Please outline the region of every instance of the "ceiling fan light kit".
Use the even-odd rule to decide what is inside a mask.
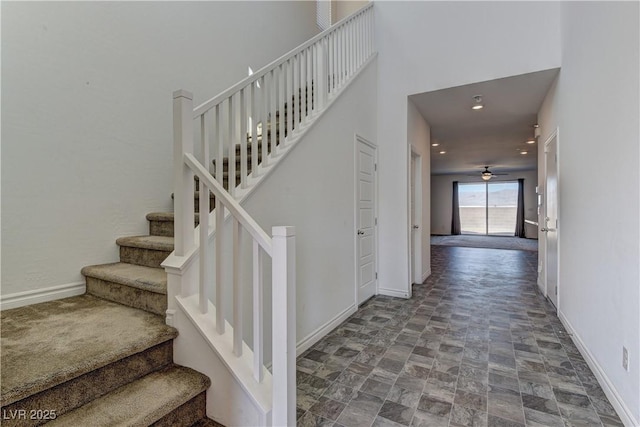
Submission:
[[[484,107],[482,103],[482,96],[480,95],[475,95],[473,98],[475,102],[475,103],[471,108],[474,110],[479,110],[483,108]]]
[[[485,170],[481,172],[481,177],[483,181],[487,181],[491,180],[494,176],[505,175],[505,176],[509,174],[505,173],[494,173],[489,170],[489,166],[484,166]],[[476,175],[468,175],[471,176],[478,176]]]

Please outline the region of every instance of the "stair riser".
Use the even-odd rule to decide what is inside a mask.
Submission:
[[[174,222],[170,221],[149,221],[149,234],[152,235],[157,236],[174,237]]]
[[[86,283],[87,293],[107,300],[160,315],[164,315],[167,308],[167,295],[135,288],[121,284],[92,277],[86,277]]]
[[[9,414],[13,411],[25,410],[27,415],[32,411],[44,410],[55,411],[56,416],[60,416],[126,384],[171,364],[173,360],[173,342],[170,340],[139,353],[120,360],[71,380],[6,406],[2,408],[2,413]],[[46,420],[16,419],[2,419],[2,427],[29,427],[43,424]]]
[[[173,411],[151,425],[153,427],[189,427],[206,416],[206,392],[202,392]]]
[[[168,251],[164,251],[141,248],[124,246],[120,246],[120,261],[126,263],[157,268],[161,268],[161,264],[168,256],[172,252]]]
[[[174,221],[169,220],[165,220],[161,221],[149,220],[149,227],[150,235],[157,236],[174,237]],[[194,223],[194,228],[198,226],[199,222],[198,216],[196,216]],[[210,202],[210,206],[214,206],[215,199],[211,197]]]

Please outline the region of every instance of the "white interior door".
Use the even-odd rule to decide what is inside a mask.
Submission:
[[[546,233],[545,244],[545,258],[546,284],[547,296],[557,309],[558,305],[558,217],[557,213],[558,201],[558,173],[557,150],[557,135],[554,135],[545,145],[545,163],[546,167],[545,186],[546,190],[545,203],[545,215],[541,230]]]
[[[376,154],[375,147],[362,139],[358,138],[356,142],[357,146],[356,155],[356,169],[357,173],[356,190],[356,239],[357,273],[357,301],[359,305],[376,294],[377,286],[376,243]]]

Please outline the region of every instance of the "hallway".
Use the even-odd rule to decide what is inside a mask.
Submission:
[[[536,252],[432,246],[432,274],[423,285],[415,285],[411,300],[378,296],[370,300],[345,322],[297,359],[297,388],[298,426],[537,426],[622,425],[599,385],[550,306],[536,289]]]

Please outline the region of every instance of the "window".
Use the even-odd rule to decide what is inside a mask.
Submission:
[[[459,201],[461,234],[467,234],[496,235],[513,236],[515,231],[517,210],[518,182],[488,182],[484,183],[459,183]]]

